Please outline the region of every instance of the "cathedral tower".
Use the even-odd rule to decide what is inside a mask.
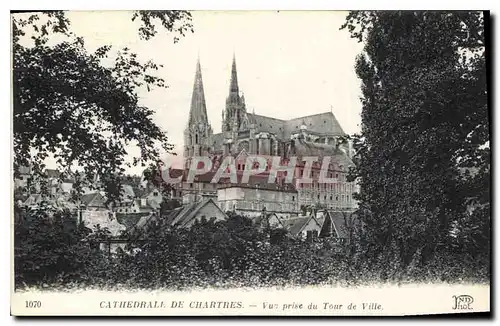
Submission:
[[[209,140],[212,138],[212,128],[208,121],[205,99],[200,62],[198,57],[190,110],[188,124],[184,132],[184,153],[185,167],[189,167],[190,165],[191,158],[195,156],[204,156],[210,153],[211,149]]]
[[[240,129],[242,121],[244,120],[246,112],[244,97],[239,95],[239,88],[238,84],[236,62],[234,54],[232,64],[230,85],[229,90],[229,94],[226,100],[225,116],[223,126],[223,132],[236,132]]]
[[[223,117],[222,131],[224,135],[224,154],[236,154],[237,147],[238,131],[246,128],[246,124],[245,121],[247,120],[244,96],[240,96],[240,92],[238,84],[236,64],[234,53],[233,55],[229,93],[229,94],[226,100],[226,104]]]

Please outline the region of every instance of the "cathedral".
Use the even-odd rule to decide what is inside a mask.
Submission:
[[[328,171],[328,177],[334,177],[339,181],[335,184],[320,184],[318,179],[320,166],[314,165],[312,173],[313,184],[297,184],[294,179],[294,186],[298,192],[298,197],[300,204],[307,205],[319,203],[332,208],[341,208],[352,209],[355,205],[352,195],[355,191],[355,185],[346,181],[346,174],[349,167],[353,165],[352,158],[352,143],[345,138],[346,135],[332,112],[327,112],[284,120],[248,112],[245,103],[245,98],[239,87],[236,60],[233,56],[228,95],[226,99],[225,107],[222,111],[222,131],[215,134],[208,119],[203,83],[201,65],[199,59],[197,63],[188,122],[184,134],[184,168],[188,169],[191,164],[191,158],[198,156],[209,156],[216,162],[229,155],[238,158],[247,155],[258,155],[266,157],[280,156],[285,162],[291,155],[299,158],[295,175],[302,177],[303,167],[300,166],[300,157],[311,156],[318,156],[320,163],[323,156],[329,156],[331,160]]]
[[[339,149],[350,158],[352,150],[349,142],[341,142],[342,137],[346,135],[332,112],[328,112],[284,120],[247,112],[244,95],[241,94],[238,84],[236,61],[233,56],[229,92],[226,101],[225,108],[222,112],[222,129],[220,133],[214,133],[208,119],[204,93],[201,66],[198,59],[195,77],[188,123],[184,133],[184,157],[188,168],[190,159],[194,156],[216,156],[237,155],[244,149],[248,154],[254,154],[286,157],[290,155],[305,156],[312,156],[333,155]]]

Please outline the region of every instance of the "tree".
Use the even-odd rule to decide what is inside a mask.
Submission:
[[[359,213],[364,225],[365,254],[374,259],[396,257],[397,263],[407,267],[415,258],[421,265],[450,246],[450,231],[455,226],[464,224],[471,201],[489,207],[489,126],[486,87],[486,80],[484,20],[482,13],[472,12],[413,12],[376,11],[370,12],[350,12],[342,29],[347,28],[351,36],[365,43],[364,52],[357,58],[356,73],[362,81],[362,131],[354,141],[357,166],[351,177],[359,179],[361,188]],[[475,169],[474,178],[464,171]]]
[[[84,240],[92,231],[82,226],[78,227],[76,221],[68,211],[56,211],[51,207],[47,205],[34,210],[30,210],[24,214],[24,220],[18,222],[15,229],[14,242],[14,263],[16,287],[23,284],[31,285],[44,283],[64,283],[70,281],[84,281],[86,277],[86,268],[97,254]]]
[[[127,146],[137,146],[141,153],[139,157],[134,157],[132,165],[145,165],[158,161],[161,147],[168,153],[173,148],[164,132],[152,121],[153,109],[140,105],[137,90],[141,88],[166,87],[163,79],[156,76],[156,71],[161,67],[150,61],[145,63],[139,62],[136,54],[125,48],[119,51],[112,66],[105,66],[103,60],[109,53],[111,46],[104,45],[91,54],[86,50],[83,39],[73,34],[70,29],[70,22],[62,11],[29,14],[16,14],[12,16],[13,39],[13,73],[14,171],[16,176],[20,166],[31,166],[34,174],[43,175],[45,160],[52,155],[64,173],[76,166],[83,168],[82,181],[89,183],[97,177],[101,180],[111,200],[118,198],[125,167],[131,166],[125,160]],[[138,31],[142,38],[148,39],[158,34],[155,22],[159,21],[165,30],[183,36],[186,31],[192,30],[190,13],[183,11],[142,11],[133,13],[132,20],[140,18],[142,25]],[[63,41],[53,44],[56,37],[63,37]]]

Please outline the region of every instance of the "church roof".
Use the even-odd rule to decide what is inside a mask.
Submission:
[[[335,136],[344,136],[345,134],[339,123],[332,112],[326,112],[317,114],[295,118],[290,120],[283,120],[251,113],[247,113],[249,122],[255,124],[256,129],[261,132],[268,132],[273,133],[283,138],[289,138],[293,134],[300,131],[301,124],[306,124],[309,133],[320,134]]]
[[[283,136],[285,131],[285,120],[278,119],[270,117],[255,114],[247,113],[248,118],[250,123],[255,125],[256,129],[261,132],[267,132],[274,133],[280,136]]]
[[[339,123],[336,118],[332,112],[325,112],[322,113],[306,116],[296,118],[286,121],[286,131],[287,137],[296,132],[300,130],[301,126],[304,122],[307,127],[309,132],[312,132],[318,134],[323,134],[337,136],[344,136],[345,134]]]

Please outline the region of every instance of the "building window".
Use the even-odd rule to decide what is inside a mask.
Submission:
[[[330,201],[333,199],[331,195],[330,197]]]
[[[242,165],[242,170],[245,170],[245,164]]]
[[[337,180],[339,176],[337,172],[336,175]]]
[[[292,201],[295,201],[295,196],[292,196]]]

